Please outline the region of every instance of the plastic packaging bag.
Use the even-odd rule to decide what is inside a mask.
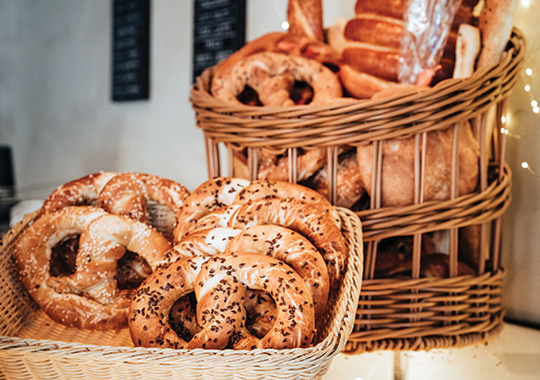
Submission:
[[[461,0],[409,0],[407,9],[404,15],[405,32],[402,39],[401,46],[401,59],[403,60],[398,77],[400,83],[407,84],[416,84],[418,75],[428,69],[435,69],[439,63],[443,53],[450,31],[454,17],[461,3]]]

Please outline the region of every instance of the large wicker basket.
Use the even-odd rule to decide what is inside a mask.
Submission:
[[[30,297],[18,279],[11,255],[12,248],[21,232],[34,220],[35,214],[28,215],[3,238],[0,250],[0,379],[100,379],[145,379],[277,379],[320,379],[328,370],[332,360],[343,348],[354,324],[357,301],[360,291],[363,256],[360,218],[347,209],[338,209],[342,222],[342,228],[349,250],[348,262],[344,278],[336,295],[330,302],[328,309],[321,322],[322,328],[317,332],[316,345],[310,348],[281,350],[260,349],[251,351],[219,350],[182,350],[134,348],[127,329],[120,331],[94,332],[64,327],[52,321],[41,311]]]
[[[211,97],[210,90],[212,68],[203,72],[192,88],[191,99],[198,127],[202,129],[205,139],[209,177],[220,176],[225,169],[228,176],[247,176],[249,180],[259,178],[258,156],[263,152],[280,153],[288,160],[288,181],[297,182],[299,153],[317,149],[326,149],[327,195],[335,204],[337,197],[336,171],[339,147],[344,145],[356,147],[371,143],[374,148],[370,199],[368,207],[356,212],[363,224],[365,263],[364,279],[354,329],[343,352],[356,353],[381,349],[425,350],[430,348],[455,347],[481,341],[500,331],[502,325],[501,288],[504,275],[500,266],[502,217],[510,202],[511,173],[505,162],[505,139],[504,118],[508,96],[519,78],[526,42],[521,32],[515,29],[499,64],[483,68],[467,79],[441,81],[431,89],[403,91],[387,98],[344,102],[322,106],[262,107],[228,104]],[[397,207],[381,207],[381,146],[386,140],[414,138],[414,203]],[[452,132],[451,155],[450,195],[447,200],[423,201],[423,176],[426,160],[423,147],[429,132],[442,130]],[[406,277],[375,278],[375,267],[380,241],[392,237],[411,237],[413,242],[410,274]],[[459,194],[458,127],[463,122],[469,123],[479,146],[478,177],[475,190],[465,194]],[[421,243],[424,235],[444,230],[448,235],[449,274],[445,278],[421,278]],[[458,275],[458,253],[462,240],[460,235],[466,228],[476,229],[478,245],[470,249],[479,258],[472,275]],[[247,169],[240,173],[236,164],[238,151],[247,156]]]

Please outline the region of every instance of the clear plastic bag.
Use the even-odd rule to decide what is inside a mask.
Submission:
[[[405,32],[402,39],[401,46],[401,64],[398,78],[401,83],[406,84],[415,84],[420,74],[426,70],[436,68],[440,61],[449,35],[454,17],[461,3],[461,0],[409,0],[407,9],[404,15]]]

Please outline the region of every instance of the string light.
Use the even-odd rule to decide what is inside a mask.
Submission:
[[[538,175],[532,170],[527,162],[523,162],[522,164],[522,168],[527,169],[532,175],[536,177],[540,177],[540,175]]]
[[[525,7],[529,7],[530,3],[530,0],[521,0],[521,4]]]
[[[533,72],[531,68],[527,68],[525,71],[525,72],[528,76],[532,76]]]
[[[521,136],[517,134],[515,134],[511,132],[507,129],[505,128],[501,128],[501,133],[513,138],[517,139],[521,139]]]
[[[289,28],[289,23],[287,21],[283,21],[281,25],[284,30],[288,30]]]
[[[525,85],[524,89],[527,93],[528,92],[531,90],[531,86],[527,84],[528,85]]]

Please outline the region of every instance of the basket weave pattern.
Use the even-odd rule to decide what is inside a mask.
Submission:
[[[205,70],[192,87],[191,100],[198,126],[204,133],[209,177],[221,176],[224,168],[229,176],[236,176],[235,157],[240,152],[247,152],[248,179],[258,179],[258,156],[263,152],[288,155],[289,182],[297,182],[299,150],[326,149],[328,194],[330,200],[336,204],[338,149],[345,145],[356,147],[371,143],[374,148],[370,206],[355,213],[362,219],[365,263],[364,278],[354,329],[343,352],[358,353],[380,349],[401,349],[424,350],[437,347],[455,347],[482,341],[499,332],[502,321],[501,292],[504,271],[500,267],[502,228],[502,218],[511,201],[511,173],[505,162],[505,135],[502,131],[508,96],[518,80],[527,44],[521,32],[515,29],[499,64],[478,70],[470,78],[442,81],[430,89],[404,91],[386,98],[372,100],[338,101],[334,104],[285,108],[231,105],[215,99],[210,93],[212,69]],[[382,146],[387,140],[414,138],[414,202],[410,205],[395,207],[381,207]],[[423,145],[429,132],[448,130],[453,131],[450,194],[447,200],[423,201],[423,173],[426,163]],[[384,238],[410,237],[414,238],[410,277],[376,278],[375,271],[379,244]],[[468,123],[479,145],[478,184],[473,192],[460,194],[458,190],[459,172],[457,132],[461,123]],[[445,278],[421,278],[421,243],[426,234],[442,231],[449,232],[449,275]],[[473,269],[477,275],[459,275],[458,270],[458,253],[462,239],[460,234],[467,228],[478,229],[478,245],[470,250],[479,258]]]
[[[342,222],[342,229],[349,251],[348,262],[344,278],[336,295],[329,302],[329,307],[321,322],[313,347],[284,350],[261,349],[250,351],[218,350],[185,350],[134,348],[127,330],[115,331],[93,332],[64,327],[51,321],[37,306],[29,296],[19,280],[11,256],[11,250],[18,236],[34,219],[36,214],[29,215],[12,229],[3,239],[0,248],[0,267],[2,271],[0,278],[0,379],[64,379],[68,380],[85,379],[217,379],[320,379],[327,372],[332,360],[343,348],[352,329],[360,291],[363,260],[361,226],[359,218],[348,209],[338,209]]]

